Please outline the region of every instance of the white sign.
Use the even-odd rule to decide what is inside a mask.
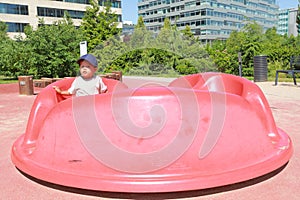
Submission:
[[[81,42],[80,43],[80,56],[87,54],[87,41],[83,41]]]

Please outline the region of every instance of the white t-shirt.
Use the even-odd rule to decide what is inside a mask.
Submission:
[[[76,77],[68,91],[71,94],[75,94],[75,96],[83,96],[90,95],[99,94],[99,91],[103,92],[107,90],[107,87],[103,82],[100,76],[94,76],[90,79],[85,79],[80,76],[79,76],[77,77]]]

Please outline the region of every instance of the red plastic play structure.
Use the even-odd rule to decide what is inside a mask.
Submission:
[[[25,134],[21,135],[15,142],[12,148],[12,160],[16,167],[25,173],[42,180],[61,185],[79,188],[95,190],[121,192],[160,192],[181,191],[210,188],[245,181],[271,172],[286,164],[292,155],[293,150],[290,138],[284,131],[276,127],[268,102],[257,85],[243,78],[227,74],[215,73],[205,73],[181,77],[171,82],[167,87],[156,84],[149,84],[135,88],[128,88],[124,83],[109,79],[103,79],[108,86],[108,93],[89,96],[68,98],[57,94],[51,87],[57,85],[64,89],[69,87],[73,78],[64,79],[56,82],[42,90],[38,95],[31,110]]]

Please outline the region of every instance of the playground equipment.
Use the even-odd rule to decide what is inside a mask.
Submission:
[[[124,83],[110,79],[103,78],[108,87],[108,92],[104,94],[70,98],[57,94],[51,86],[56,85],[64,89],[68,88],[72,82],[73,78],[64,79],[53,83],[42,90],[38,95],[33,105],[29,118],[25,134],[21,135],[13,144],[11,158],[16,167],[25,173],[42,180],[61,185],[84,189],[119,192],[164,192],[194,190],[227,185],[244,181],[255,178],[276,170],[288,162],[293,152],[292,143],[288,135],[281,129],[277,128],[268,103],[262,92],[257,85],[241,77],[219,73],[204,73],[181,77],[171,82],[167,87],[152,83],[134,88],[128,88]]]

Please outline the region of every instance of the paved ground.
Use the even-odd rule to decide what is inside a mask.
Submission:
[[[18,84],[0,85],[0,181],[0,199],[62,199],[164,199],[243,199],[259,199],[263,200],[268,199],[276,200],[287,199],[299,199],[300,195],[300,96],[300,86],[295,86],[291,83],[279,83],[278,87],[269,82],[260,82],[256,83],[261,87],[269,102],[278,127],[286,131],[290,136],[293,142],[294,148],[294,154],[290,161],[282,170],[268,176],[238,184],[219,188],[204,190],[186,192],[155,194],[129,194],[119,193],[97,192],[63,188],[58,186],[41,184],[22,175],[14,166],[11,161],[10,156],[11,147],[16,138],[24,132],[31,107],[36,95],[28,96],[18,95]],[[136,77],[124,77],[123,81],[130,87],[138,86],[147,82],[156,82],[165,85],[173,79],[161,79],[153,78],[143,79]],[[37,87],[34,91],[38,92]]]

